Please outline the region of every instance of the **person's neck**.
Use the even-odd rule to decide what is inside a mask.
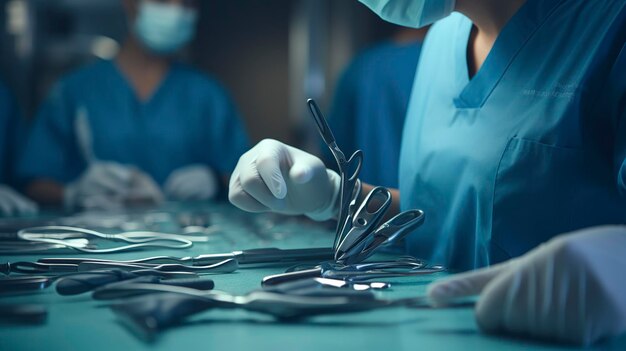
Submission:
[[[474,24],[479,34],[495,40],[501,31],[508,22],[523,5],[528,0],[457,0],[455,10],[467,16]]]
[[[156,55],[144,49],[138,41],[131,36],[123,45],[116,58],[116,62],[122,72],[127,78],[133,87],[138,97],[142,100],[147,100],[158,87],[165,76],[171,64],[170,59],[165,57]]]
[[[421,29],[403,29],[398,31],[393,35],[391,39],[395,44],[400,45],[405,45],[413,43],[418,41],[423,42],[429,28],[423,28]]]
[[[479,71],[494,45],[497,38],[504,27],[523,5],[527,0],[457,0],[456,7],[456,11],[460,12],[469,18],[474,24],[468,45],[467,59],[468,63],[468,72],[471,78]]]

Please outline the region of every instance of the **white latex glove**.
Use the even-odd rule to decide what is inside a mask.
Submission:
[[[166,196],[171,199],[176,200],[208,200],[215,197],[219,189],[219,181],[210,168],[204,165],[199,164],[184,167],[176,170],[170,175],[165,183],[164,190]]]
[[[78,180],[66,186],[64,192],[64,203],[67,208],[83,207],[89,209],[111,209],[123,207],[128,204],[147,203],[161,203],[163,196],[158,186],[150,176],[132,166],[128,166],[113,162],[94,162]]]
[[[427,292],[436,305],[445,305],[447,301],[464,296],[480,295],[475,311],[478,324],[483,331],[490,333],[502,333],[587,346],[599,340],[626,332],[626,228],[622,226],[608,226],[587,229],[558,237],[519,258],[492,267],[457,275],[449,279],[432,284]]]
[[[21,215],[35,214],[38,212],[38,208],[36,204],[32,201],[26,198],[7,186],[3,185],[0,185],[0,214],[4,216]]]
[[[259,143],[241,157],[231,177],[229,191],[229,199],[235,206],[250,212],[264,212],[271,211],[284,214],[303,214],[315,220],[327,220],[336,216],[338,209],[338,199],[341,181],[339,176],[336,172],[327,169],[319,158],[300,150],[271,139],[266,139]]]

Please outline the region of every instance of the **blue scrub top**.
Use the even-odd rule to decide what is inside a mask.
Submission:
[[[468,75],[467,50],[472,24],[468,18],[456,13],[435,25],[426,39],[415,83],[403,136],[400,177],[401,205],[404,209],[420,208],[426,211],[426,223],[408,239],[408,252],[462,270],[486,265],[520,255],[558,234],[593,225],[626,222],[626,0],[529,0],[503,29],[480,71],[470,80]]]
[[[94,156],[99,160],[112,161],[136,166],[150,175],[160,184],[164,183],[172,171],[184,166],[198,163],[207,165],[220,174],[229,174],[234,169],[239,157],[249,148],[249,142],[234,104],[218,83],[197,71],[180,64],[173,64],[160,86],[148,101],[140,101],[129,83],[113,61],[98,61],[71,74],[56,85],[38,115],[18,169],[19,177],[26,180],[46,178],[66,183],[76,179],[86,168],[86,160],[78,146],[74,123],[81,110],[86,111],[91,129]]]
[[[0,83],[0,184],[9,184],[13,185],[13,171],[15,158],[18,147],[19,138],[23,136],[23,131],[17,107],[14,99],[12,95],[4,84]]]
[[[350,154],[358,149],[363,150],[365,157],[360,179],[365,182],[394,188],[398,188],[398,167],[403,126],[422,42],[400,44],[389,41],[367,50],[355,58],[343,74],[337,87],[329,117],[329,123],[342,150]],[[326,163],[336,169],[335,162],[327,148],[323,147]]]

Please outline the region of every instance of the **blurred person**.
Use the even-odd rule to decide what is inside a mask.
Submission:
[[[329,117],[329,123],[343,150],[350,153],[358,149],[362,149],[366,157],[359,178],[366,183],[398,188],[398,166],[403,126],[422,45],[427,29],[415,29],[400,27],[391,38],[366,50],[353,59],[343,73],[336,88]],[[323,145],[324,162],[334,168],[335,161],[327,148]]]
[[[240,118],[231,99],[219,83],[192,68],[175,61],[174,55],[188,44],[194,36],[198,14],[196,0],[122,0],[130,31],[116,59],[109,61],[98,61],[67,75],[55,86],[39,112],[18,168],[18,176],[27,183],[26,192],[30,197],[45,205],[64,205],[68,208],[103,208],[118,207],[133,203],[158,203],[164,198],[175,200],[207,200],[215,197],[225,186],[230,172],[249,143]]]
[[[13,169],[17,152],[18,145],[22,136],[21,122],[17,107],[13,98],[8,89],[4,84],[0,83],[0,216],[23,215],[37,213],[37,205],[20,194],[9,185],[13,185]]]

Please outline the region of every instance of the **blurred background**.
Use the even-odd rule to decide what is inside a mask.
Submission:
[[[218,79],[231,93],[245,120],[246,126],[253,142],[269,137],[278,139],[298,146],[315,145],[317,134],[305,105],[306,97],[316,98],[324,110],[328,108],[339,74],[354,55],[376,42],[388,37],[396,28],[382,21],[355,0],[199,0],[201,14],[198,32],[193,44],[179,57]],[[24,115],[31,119],[53,83],[66,73],[96,58],[113,58],[127,30],[127,24],[119,0],[0,0],[0,75],[17,97]]]

